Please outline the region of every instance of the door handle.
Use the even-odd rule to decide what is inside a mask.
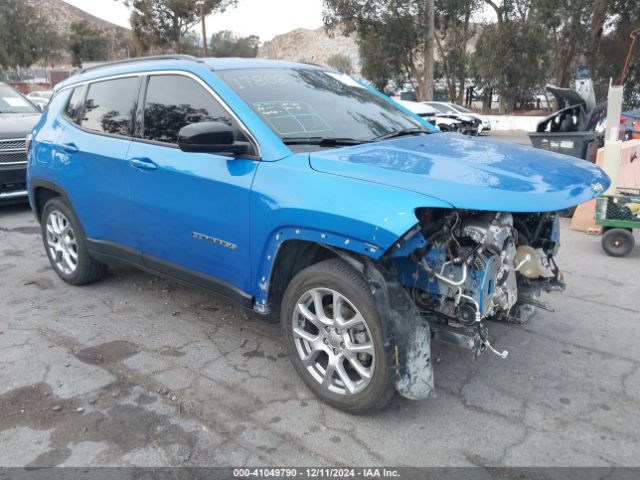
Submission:
[[[79,149],[74,143],[64,143],[60,146],[64,151],[70,154],[78,153]]]
[[[151,159],[147,158],[133,158],[128,161],[131,165],[137,168],[147,170],[156,170],[157,166]]]

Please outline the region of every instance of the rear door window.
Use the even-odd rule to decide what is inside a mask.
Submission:
[[[96,132],[130,137],[139,89],[139,80],[135,77],[95,82],[90,84],[84,106],[81,122],[82,127]]]
[[[208,121],[221,122],[231,126],[235,126],[230,115],[201,84],[190,78],[179,75],[151,75],[149,79],[145,100],[143,138],[147,140],[177,145],[178,133],[181,128],[189,124]]]

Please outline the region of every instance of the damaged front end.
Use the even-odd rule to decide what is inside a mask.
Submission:
[[[396,366],[394,381],[399,392],[409,398],[424,398],[434,390],[428,339],[433,338],[467,348],[477,357],[488,350],[503,358],[507,357],[508,351],[499,351],[491,344],[485,320],[497,320],[520,324],[526,322],[537,308],[552,310],[540,301],[541,292],[564,288],[562,276],[554,260],[559,244],[559,225],[555,213],[519,213],[434,209],[417,210],[418,224],[389,250],[378,265],[384,273],[371,266],[367,277],[374,290],[378,287],[378,308],[388,321],[391,363]]]

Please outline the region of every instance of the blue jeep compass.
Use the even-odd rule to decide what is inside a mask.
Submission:
[[[183,56],[163,56],[115,62],[88,69],[62,83],[34,131],[28,154],[28,190],[32,207],[41,224],[45,250],[57,274],[70,285],[83,285],[106,276],[109,263],[122,262],[227,296],[268,319],[279,320],[293,366],[311,390],[330,405],[355,414],[381,409],[396,392],[414,400],[430,396],[434,390],[430,339],[452,342],[479,355],[488,350],[505,358],[508,354],[491,345],[487,320],[523,323],[543,304],[540,293],[565,286],[554,258],[560,243],[556,212],[592,199],[609,186],[608,176],[588,162],[548,152],[440,131],[363,83],[324,67],[258,59],[199,59]]]

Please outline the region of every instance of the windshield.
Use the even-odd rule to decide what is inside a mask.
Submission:
[[[449,105],[455,110],[462,113],[471,113],[470,110],[469,110],[464,107],[460,106],[456,104],[450,103]]]
[[[452,111],[452,109],[444,105],[437,103],[427,103],[430,107],[434,108],[437,112],[446,114]]]
[[[347,76],[333,72],[308,68],[290,69],[279,68],[275,69],[257,69],[235,70],[217,72],[234,90],[265,122],[283,140],[314,138],[370,141],[402,131],[429,130],[426,126]]]
[[[0,113],[33,113],[38,111],[33,105],[13,89],[11,87],[4,85],[0,85]]]

